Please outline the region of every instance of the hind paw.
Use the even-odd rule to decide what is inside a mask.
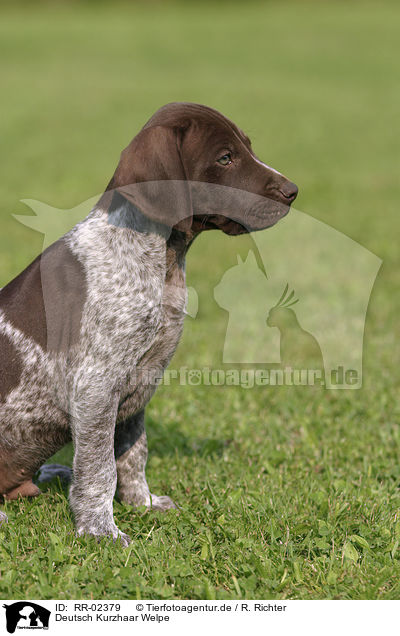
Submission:
[[[4,498],[7,500],[16,500],[19,496],[26,497],[35,497],[41,494],[40,490],[34,483],[33,485],[32,479],[21,484],[20,485],[4,494]]]

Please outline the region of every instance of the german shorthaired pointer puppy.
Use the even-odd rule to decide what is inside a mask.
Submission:
[[[90,215],[49,248],[0,292],[0,496],[6,499],[40,494],[32,479],[41,464],[72,439],[74,447],[73,478],[69,496],[78,534],[109,535],[127,545],[130,539],[116,527],[113,517],[113,500],[118,480],[119,495],[124,502],[164,510],[175,506],[170,498],[150,494],[145,475],[147,448],[143,411],[158,383],[149,381],[149,374],[160,378],[174,353],[183,329],[185,298],[185,256],[190,245],[201,231],[217,228],[230,236],[270,227],[286,214],[297,194],[297,187],[282,175],[256,158],[248,138],[235,124],[211,108],[191,103],[173,103],[160,108],[123,152],[111,182]],[[0,512],[0,524],[7,518]]]

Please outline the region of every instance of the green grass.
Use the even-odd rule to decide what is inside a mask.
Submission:
[[[399,312],[398,110],[400,87],[397,80],[399,11],[395,2],[292,2],[258,4],[176,4],[114,8],[58,4],[2,10],[0,33],[2,176],[0,186],[0,286],[17,274],[41,249],[42,237],[12,220],[11,213],[26,213],[20,198],[39,199],[57,207],[71,208],[103,189],[116,164],[120,151],[157,107],[172,100],[198,101],[219,108],[249,133],[259,156],[291,177],[301,187],[296,207],[342,231],[384,259],[369,305],[364,345],[364,385],[361,390],[336,392],[288,388],[160,387],[147,412],[150,457],[147,476],[153,493],[171,495],[182,509],[161,516],[115,502],[117,524],[134,539],[127,551],[109,542],[75,537],[65,491],[59,483],[46,486],[42,498],[6,504],[10,524],[0,529],[0,598],[292,598],[391,599],[400,597],[399,387]],[[188,279],[200,294],[200,312],[196,320],[187,319],[184,336],[171,366],[199,367],[204,361],[221,368],[221,343],[228,315],[214,301],[212,291],[224,272],[252,247],[252,237],[231,238],[210,232],[195,243],[188,257]],[[58,458],[71,460],[69,447]]]

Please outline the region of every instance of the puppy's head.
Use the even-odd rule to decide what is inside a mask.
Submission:
[[[171,103],[159,109],[122,153],[119,164],[107,190],[116,190],[126,199],[135,205],[149,219],[191,234],[196,234],[202,230],[218,228],[229,234],[234,235],[270,227],[288,213],[291,204],[297,196],[297,187],[285,177],[259,160],[253,152],[249,138],[231,121],[218,112],[205,106],[187,103]]]

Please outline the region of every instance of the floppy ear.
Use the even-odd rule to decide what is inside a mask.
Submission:
[[[181,152],[182,129],[163,126],[153,126],[144,129],[137,135],[122,153],[118,167],[107,189],[116,191],[141,211],[144,216],[151,220],[162,224],[170,228],[174,227],[179,230],[186,232],[190,230],[193,216],[190,189]]]

